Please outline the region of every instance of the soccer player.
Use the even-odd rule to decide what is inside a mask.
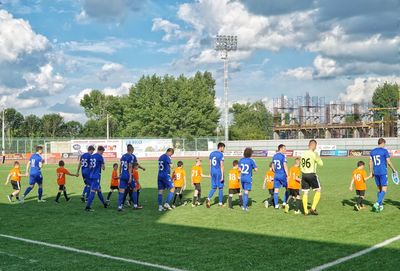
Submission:
[[[378,189],[377,198],[377,202],[373,206],[373,211],[378,212],[383,211],[383,202],[385,195],[387,191],[388,180],[387,173],[387,166],[389,165],[393,172],[395,172],[395,170],[390,159],[390,154],[385,148],[386,142],[384,138],[379,138],[378,143],[378,147],[372,150],[370,154],[370,159],[369,166],[371,174],[375,177],[375,181]]]
[[[135,183],[133,182],[132,184],[132,175],[133,153],[133,147],[130,143],[127,146],[127,153],[124,154],[120,159],[120,174],[119,190],[118,207],[118,211],[122,211],[124,199],[125,191],[130,188],[129,187],[133,185],[134,187]]]
[[[59,166],[56,170],[57,178],[57,183],[59,187],[59,188],[55,201],[56,203],[60,203],[59,200],[62,192],[67,202],[70,201],[71,198],[68,197],[66,187],[65,185],[66,181],[66,175],[78,177],[78,175],[76,174],[72,174],[64,167],[65,165],[64,161],[62,160],[59,161]]]
[[[207,178],[211,177],[203,174],[202,167],[202,161],[200,158],[196,158],[196,162],[194,166],[192,167],[191,176],[192,185],[194,186],[194,194],[192,203],[192,207],[193,207],[201,205],[200,201],[201,199],[201,182],[203,177],[209,177]]]
[[[274,164],[274,203],[275,209],[279,209],[279,191],[281,187],[285,187],[285,193],[283,201],[283,207],[285,207],[288,195],[287,186],[287,181],[288,171],[287,160],[285,154],[286,150],[286,146],[282,144],[281,143],[278,147],[278,152],[273,156],[272,161]]]
[[[233,209],[233,195],[237,193],[239,197],[240,207],[243,205],[243,200],[241,191],[240,186],[240,175],[239,166],[238,168],[239,161],[238,160],[234,160],[232,166],[233,164],[233,168],[229,171],[229,197],[228,201],[230,210],[231,209]]]
[[[107,209],[107,204],[104,200],[103,195],[101,189],[101,174],[104,169],[105,171],[105,165],[103,155],[105,148],[102,146],[98,146],[97,151],[96,153],[91,156],[90,161],[90,174],[89,176],[91,184],[90,192],[85,210],[89,212],[94,210],[90,207],[94,199],[96,192],[98,196],[98,197],[102,203],[105,209],[106,207]]]
[[[182,203],[183,193],[186,188],[186,173],[184,169],[183,168],[183,162],[178,160],[177,167],[173,172],[172,177],[174,184],[175,189],[175,193],[172,205],[172,209],[176,207],[176,201],[179,196],[179,201],[181,205]]]
[[[263,189],[268,189],[268,191],[270,196],[265,202],[265,208],[268,208],[269,206],[273,206],[274,202],[274,174],[273,167],[274,169],[274,164],[272,161],[269,165],[269,169],[266,173],[264,180],[263,187]]]
[[[353,190],[353,186],[355,186],[356,192],[357,197],[358,195],[357,201],[354,207],[356,211],[360,211],[360,210],[365,208],[363,202],[363,201],[365,197],[366,185],[365,181],[373,177],[371,176],[373,175],[367,176],[367,173],[365,169],[365,163],[362,161],[358,161],[357,164],[357,168],[353,171],[352,178],[349,189],[351,191]]]
[[[158,174],[158,201],[159,211],[172,210],[172,208],[169,203],[170,203],[174,195],[175,189],[170,175],[171,173],[171,169],[173,165],[171,157],[174,153],[174,148],[168,148],[165,154],[164,154],[159,157],[158,164],[159,169]],[[164,190],[169,190],[164,206],[163,205],[163,196]]]
[[[134,209],[142,209],[143,207],[139,202],[139,197],[141,190],[141,186],[139,180],[139,172],[138,170],[140,166],[137,162],[135,163],[134,161],[133,166],[133,172],[132,170],[133,179],[135,182],[135,188],[137,196],[137,204],[136,208],[134,205]],[[144,168],[141,169],[144,170]],[[132,200],[133,202],[133,197]]]
[[[211,207],[211,199],[217,188],[219,191],[219,206],[223,208],[223,199],[224,177],[224,155],[223,153],[225,149],[225,144],[221,142],[217,146],[217,150],[212,152],[209,156],[209,161],[211,177],[211,189],[209,193],[208,197],[206,201],[206,207],[209,208]]]
[[[285,207],[285,213],[288,213],[290,209],[290,206],[294,200],[295,202],[294,214],[300,214],[301,202],[300,192],[301,182],[300,162],[300,158],[297,157],[295,160],[295,165],[291,167],[289,171],[288,182],[288,188],[289,196],[287,205]]]
[[[26,167],[26,172],[29,172],[29,185],[21,198],[21,203],[24,203],[25,198],[35,186],[35,184],[38,184],[38,202],[44,202],[46,201],[42,199],[43,190],[42,185],[43,179],[41,171],[42,166],[44,161],[41,155],[43,152],[43,147],[41,146],[36,146],[36,153],[31,155]]]
[[[108,205],[110,203],[110,199],[114,190],[119,190],[119,177],[120,179],[118,172],[118,163],[114,163],[113,165],[113,169],[111,178],[110,187],[110,191],[107,196],[107,200],[106,201]]]
[[[14,161],[14,166],[8,175],[5,185],[9,185],[8,184],[11,180],[12,189],[13,187],[13,192],[9,195],[7,197],[10,203],[11,201],[12,203],[12,198],[15,197],[19,202],[19,195],[21,188],[21,183],[20,185],[21,177],[26,177],[26,175],[21,174],[20,169],[20,164],[18,161]]]
[[[243,203],[242,208],[244,211],[248,211],[248,197],[249,193],[252,189],[252,179],[253,171],[256,172],[258,171],[255,161],[251,158],[253,153],[253,152],[252,148],[246,148],[244,151],[244,158],[241,158],[239,162],[241,175],[240,177],[242,185],[243,193]]]
[[[84,187],[82,193],[81,200],[82,202],[86,202],[90,192],[90,185],[91,187],[90,178],[90,160],[92,155],[95,150],[94,146],[89,146],[87,150],[87,153],[82,154],[80,157],[77,170],[77,175],[79,176],[80,171],[82,168],[82,176],[84,183]]]
[[[323,166],[323,162],[320,157],[316,152],[317,141],[313,139],[309,141],[308,149],[301,157],[301,163],[300,167],[302,174],[301,186],[303,193],[302,204],[303,202],[304,215],[309,215],[308,206],[308,195],[310,188],[315,192],[310,213],[313,215],[318,215],[316,208],[320,199],[321,195],[321,188],[320,184],[319,179],[316,173],[317,169],[317,166]]]

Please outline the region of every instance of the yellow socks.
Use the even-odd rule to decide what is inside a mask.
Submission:
[[[308,214],[308,194],[303,194],[302,200],[304,212],[306,214]]]
[[[320,199],[321,193],[320,191],[316,191],[314,196],[312,206],[312,210],[316,210],[316,208],[318,204]]]

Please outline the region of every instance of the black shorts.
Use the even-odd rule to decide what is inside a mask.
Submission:
[[[365,196],[365,192],[367,191],[363,190],[356,190],[356,194],[357,196],[364,197]]]
[[[229,189],[229,194],[239,194],[240,192],[240,188],[237,188],[233,189]]]
[[[320,188],[320,184],[318,176],[314,173],[303,173],[302,175],[301,186],[302,190],[306,190],[313,189],[313,190],[318,189]]]
[[[268,189],[270,195],[273,196],[274,194],[274,189]]]
[[[65,185],[59,185],[59,190],[64,191],[66,189]]]
[[[13,190],[21,190],[20,182],[15,181],[11,181],[11,183]]]
[[[200,192],[201,192],[201,184],[200,183],[196,183],[194,184],[195,190],[196,190]]]
[[[182,191],[182,187],[175,187],[175,193],[180,194]]]
[[[298,197],[300,194],[300,190],[298,189],[289,189],[291,188],[288,189],[289,195],[289,196],[296,197]]]
[[[117,186],[110,186],[110,190],[117,190],[120,188]]]

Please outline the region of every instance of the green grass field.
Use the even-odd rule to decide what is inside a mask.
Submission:
[[[323,190],[319,208],[320,216],[309,216],[286,214],[281,210],[265,209],[262,201],[267,198],[267,192],[262,189],[263,178],[269,159],[256,159],[260,170],[255,175],[251,194],[252,204],[248,213],[244,213],[238,206],[232,210],[214,205],[209,210],[204,206],[193,208],[189,205],[179,207],[175,210],[161,213],[157,211],[156,161],[141,161],[147,170],[141,173],[142,192],[140,198],[144,209],[140,211],[126,210],[120,214],[116,210],[117,193],[112,196],[110,209],[103,209],[97,197],[93,203],[94,213],[83,212],[84,206],[79,199],[82,188],[82,178],[68,177],[67,182],[68,193],[72,195],[72,201],[67,203],[61,197],[61,205],[54,202],[57,188],[55,174],[55,166],[45,166],[43,170],[45,203],[37,203],[37,189],[31,192],[24,204],[10,204],[5,197],[11,192],[11,186],[3,186],[10,166],[0,166],[0,233],[60,245],[187,270],[306,270],[354,253],[400,234],[400,188],[390,183],[383,213],[373,213],[368,209],[358,212],[353,210],[355,194],[348,190],[351,174],[357,160],[348,158],[338,159],[324,159],[325,167],[318,169]],[[86,255],[0,237],[0,270],[154,270],[145,266]],[[399,270],[400,241],[334,267],[329,270]],[[367,184],[367,199],[370,206],[376,199],[376,189],[372,179]],[[109,163],[103,177],[103,192],[108,192],[111,171]],[[203,179],[203,200],[209,192],[210,179]],[[188,173],[194,160],[184,160]],[[185,193],[185,199],[192,199],[192,191],[190,187]],[[395,167],[400,168],[400,160],[394,160]],[[71,170],[75,170],[76,165],[66,165]],[[25,189],[27,182],[26,177],[22,183]],[[229,165],[233,159],[227,159]],[[209,172],[204,165],[204,172]]]

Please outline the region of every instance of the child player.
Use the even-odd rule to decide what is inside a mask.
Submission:
[[[363,202],[363,201],[365,197],[366,185],[365,181],[373,177],[371,176],[373,175],[367,176],[366,170],[364,169],[365,165],[366,164],[362,161],[358,161],[360,162],[357,162],[357,168],[353,171],[352,178],[349,189],[351,192],[353,189],[353,185],[355,186],[356,192],[357,197],[358,195],[357,201],[354,207],[356,211],[358,211],[365,208]]]
[[[22,175],[20,171],[20,164],[18,161],[14,161],[14,166],[10,172],[7,178],[7,180],[5,184],[6,186],[11,180],[12,189],[13,187],[13,192],[9,195],[7,197],[10,203],[11,201],[12,203],[12,198],[15,197],[19,202],[19,195],[21,188],[21,183],[20,185],[21,177],[26,177],[26,175]]]
[[[138,171],[140,167],[139,163],[135,162],[134,162],[132,166],[133,167],[132,171],[133,181],[135,181],[135,188],[137,196],[136,199],[137,203],[136,207],[134,206],[135,209],[142,209],[143,207],[143,206],[139,204],[139,197],[141,190],[141,186],[139,180],[139,171]],[[133,192],[135,192],[134,190]]]
[[[238,160],[234,160],[233,163],[233,167],[229,172],[229,197],[228,202],[230,210],[231,209],[233,209],[233,202],[232,202],[234,193],[239,195],[239,203],[241,207],[243,204],[242,196],[240,188],[240,174],[238,164],[239,164]]]
[[[114,163],[113,165],[113,169],[111,177],[110,186],[110,192],[108,193],[106,203],[108,204],[110,203],[110,199],[112,195],[113,191],[117,190],[118,192],[119,188],[119,180],[118,167],[118,163]]]
[[[263,185],[263,189],[268,189],[269,195],[270,196],[265,202],[265,208],[267,208],[274,205],[274,174],[273,167],[274,169],[274,164],[272,161],[269,165],[269,169],[266,173]]]
[[[178,196],[180,204],[182,204],[183,191],[186,189],[186,173],[184,169],[183,168],[183,162],[178,160],[177,167],[173,172],[172,177],[174,184],[175,189],[175,193],[172,205],[173,208],[175,208],[175,204]]]
[[[66,175],[78,177],[80,175],[76,174],[72,174],[64,167],[65,165],[64,161],[62,160],[59,161],[59,166],[56,170],[57,178],[57,183],[59,187],[59,188],[55,201],[56,203],[60,203],[59,200],[60,197],[62,192],[67,202],[70,201],[70,198],[68,197],[65,184],[66,184]]]
[[[255,161],[251,158],[254,151],[250,148],[246,148],[244,151],[244,157],[240,159],[239,163],[240,165],[241,176],[240,177],[242,185],[242,188],[244,192],[243,197],[243,203],[242,208],[244,211],[248,211],[248,206],[247,208],[248,200],[248,195],[249,193],[252,189],[252,179],[253,171],[257,172],[257,167]]]
[[[288,213],[290,209],[290,205],[295,201],[295,205],[294,212],[296,214],[300,214],[300,210],[302,203],[300,195],[301,182],[300,159],[301,158],[296,158],[295,161],[295,165],[291,167],[289,171],[288,182],[288,189],[289,195],[287,203],[285,206],[285,213]]]
[[[200,202],[201,198],[201,182],[203,177],[209,177],[211,176],[204,175],[202,169],[202,162],[200,158],[196,158],[196,162],[191,171],[191,180],[195,190],[194,189],[194,194],[192,203],[192,207],[198,206],[202,204]]]

